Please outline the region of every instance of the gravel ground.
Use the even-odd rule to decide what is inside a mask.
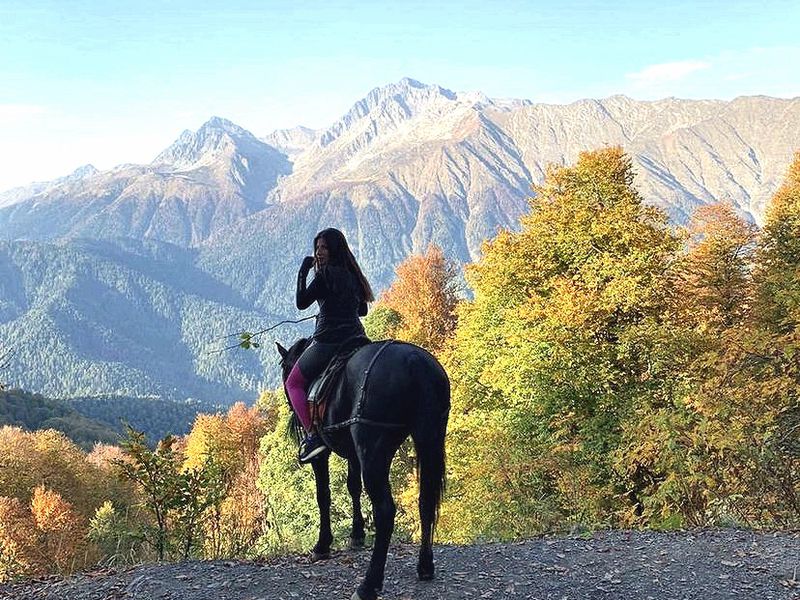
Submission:
[[[431,583],[415,580],[416,546],[395,544],[389,551],[383,599],[483,599],[592,600],[622,598],[626,600],[699,599],[800,599],[800,533],[765,533],[728,529],[673,532],[604,531],[581,537],[547,537],[516,543],[457,546],[437,545],[434,550],[438,577]],[[124,569],[106,569],[65,578],[52,578],[0,586],[0,599],[31,600],[207,600],[349,599],[365,569],[370,552],[341,551],[327,561],[313,563],[306,557],[289,556],[265,561],[194,561],[143,565]]]

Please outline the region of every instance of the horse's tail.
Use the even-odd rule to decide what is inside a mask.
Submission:
[[[424,389],[419,390],[420,407],[412,435],[416,450],[418,466],[419,496],[419,508],[422,527],[423,542],[432,543],[435,525],[439,515],[439,510],[446,487],[446,462],[445,439],[450,407],[450,388],[448,379],[443,369],[433,357],[429,355],[428,366],[436,371],[432,377],[420,378],[416,381],[424,381]]]

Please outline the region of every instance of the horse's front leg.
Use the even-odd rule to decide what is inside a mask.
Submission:
[[[315,478],[317,502],[320,516],[320,526],[318,540],[312,551],[312,560],[321,560],[330,558],[330,551],[333,540],[330,521],[331,497],[328,453],[324,453],[311,462]]]
[[[348,459],[348,466],[347,487],[352,500],[353,514],[352,526],[350,536],[350,547],[354,549],[363,547],[365,541],[364,520],[362,515],[361,502],[362,485],[361,474],[361,468],[356,456]]]

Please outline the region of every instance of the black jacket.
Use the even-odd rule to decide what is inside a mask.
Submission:
[[[362,296],[357,277],[344,267],[331,265],[320,268],[311,283],[306,286],[307,270],[301,269],[298,274],[296,296],[296,305],[299,310],[307,309],[315,300],[320,305],[313,339],[322,343],[337,343],[355,335],[364,335],[364,329],[359,317],[367,315],[367,305]]]

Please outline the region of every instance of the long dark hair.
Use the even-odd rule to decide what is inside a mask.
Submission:
[[[319,232],[315,237],[313,241],[313,250],[316,251],[317,241],[321,238],[323,238],[328,248],[329,255],[328,262],[332,264],[344,267],[355,275],[358,281],[364,302],[374,302],[374,295],[370,285],[360,268],[354,256],[351,251],[344,235],[340,230],[333,228],[328,228]]]

